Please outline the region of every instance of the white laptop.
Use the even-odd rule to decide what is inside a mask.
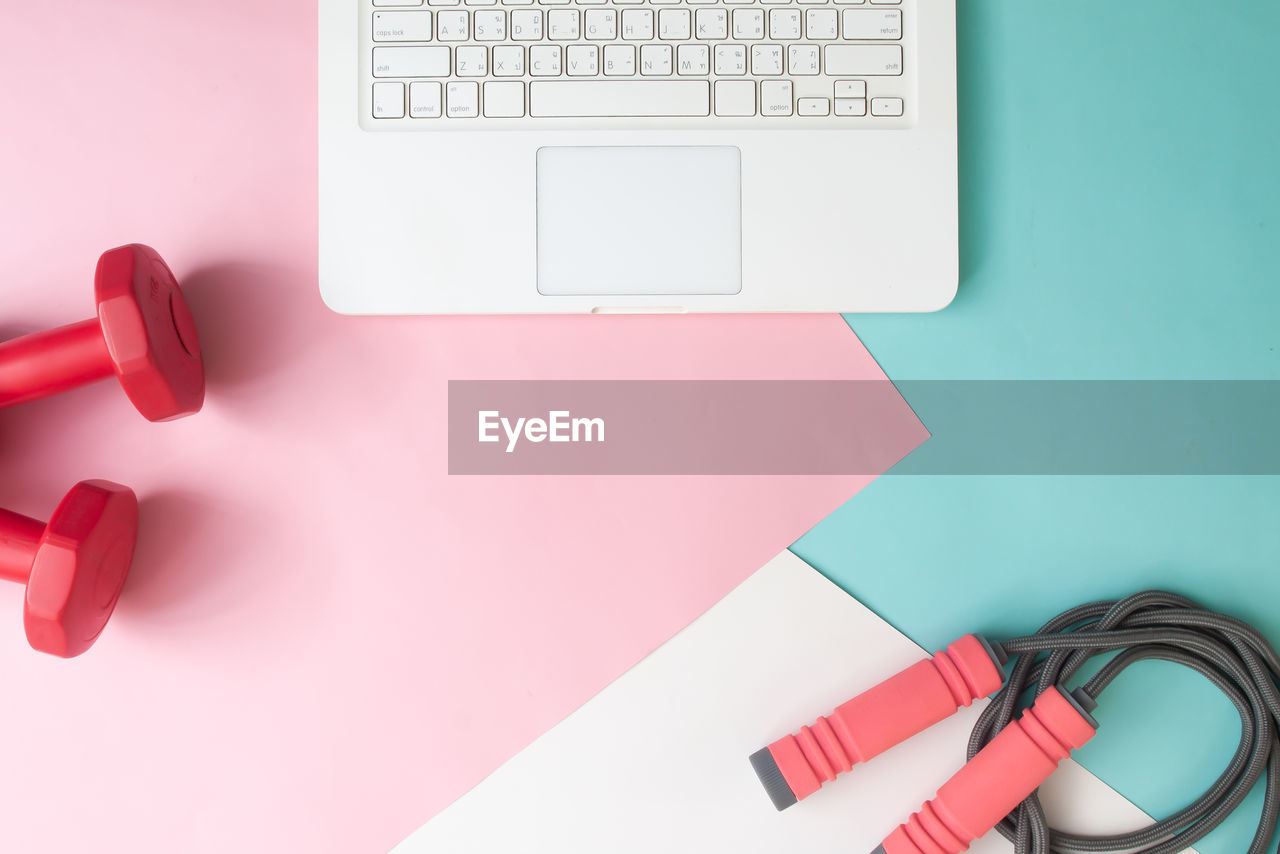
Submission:
[[[927,311],[942,308],[955,296],[958,278],[955,47],[955,0],[319,0],[320,284],[324,300],[338,312],[357,314],[860,311]]]

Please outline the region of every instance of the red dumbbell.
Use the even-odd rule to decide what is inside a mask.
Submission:
[[[204,369],[194,320],[173,274],[157,253],[147,246],[132,244],[108,251],[99,260],[95,276],[96,318],[0,344],[0,408],[34,400],[115,375],[136,408],[151,421],[171,420],[200,410],[205,394]]]
[[[101,479],[79,482],[63,498],[47,524],[0,508],[0,577],[25,584],[24,626],[30,645],[40,651],[67,658],[82,654],[94,643],[112,613],[132,561],[138,523],[138,502],[131,489]]]

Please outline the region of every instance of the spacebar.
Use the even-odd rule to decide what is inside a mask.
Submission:
[[[709,115],[709,83],[704,80],[655,81],[649,80],[592,80],[588,81],[535,81],[530,84],[530,115],[534,117],[684,117]]]

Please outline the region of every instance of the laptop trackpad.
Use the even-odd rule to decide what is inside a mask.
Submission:
[[[736,294],[741,288],[741,153],[737,147],[654,147],[543,147],[537,153],[538,291],[547,295],[633,295]]]

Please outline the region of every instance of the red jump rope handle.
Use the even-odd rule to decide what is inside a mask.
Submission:
[[[954,714],[961,707],[996,692],[1003,686],[1003,655],[978,636],[966,635],[932,658],[921,661],[840,706],[833,713],[753,754],[749,759],[776,808],[781,810],[816,792],[822,784]]]
[[[1078,701],[1055,687],[1040,695],[1021,717],[1004,728],[996,737],[939,789],[938,794],[886,838],[874,854],[962,854],[975,840],[991,830],[1049,777],[1061,761],[1092,738],[1098,725]]]

